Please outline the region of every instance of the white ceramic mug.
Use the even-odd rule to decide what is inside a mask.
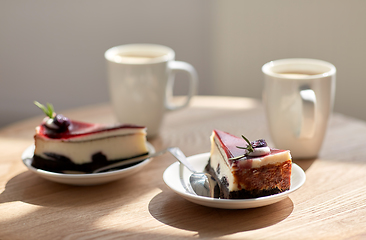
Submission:
[[[197,74],[193,66],[185,62],[175,61],[175,52],[170,48],[165,46],[153,44],[129,44],[114,47],[109,49],[105,52],[105,57],[107,61],[109,89],[111,101],[118,121],[122,123],[142,125],[147,127],[147,133],[148,137],[152,137],[158,133],[166,111],[171,111],[187,107],[191,98],[196,92],[198,79]],[[190,81],[188,94],[183,104],[178,106],[171,104],[169,100],[173,93],[174,75],[178,71],[183,71],[187,73]]]
[[[273,142],[277,148],[290,150],[293,158],[313,158],[317,157],[321,147],[327,127],[329,117],[333,109],[336,81],[336,68],[331,64],[321,60],[298,58],[272,61],[263,65],[262,70],[265,78],[263,96],[263,102],[265,107],[268,124]]]

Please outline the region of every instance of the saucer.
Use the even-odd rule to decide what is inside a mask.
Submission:
[[[84,174],[71,174],[57,173],[35,168],[31,164],[33,159],[34,149],[34,144],[25,150],[22,155],[22,160],[26,167],[31,171],[41,177],[48,180],[56,182],[61,183],[72,185],[84,186],[97,185],[102,184],[120,179],[131,175],[139,171],[153,159],[151,158],[147,159],[141,162],[129,167],[121,169],[108,171],[108,172]],[[147,141],[147,146],[149,150],[149,153],[155,153],[155,148]]]
[[[188,192],[184,186],[189,186],[189,177],[192,173],[184,167],[181,168],[179,162],[175,162],[166,169],[163,175],[164,182],[166,183],[169,188],[182,197],[194,203],[214,208],[233,209],[239,209],[254,208],[269,205],[280,201],[288,197],[288,195],[300,188],[304,183],[306,179],[305,172],[296,163],[292,163],[291,185],[289,190],[281,193],[263,197],[248,199],[218,199],[200,196]],[[203,171],[207,163],[211,153],[204,153],[188,157],[187,159],[197,171]],[[180,173],[180,168],[182,169],[182,176]],[[182,179],[180,179],[181,175]]]

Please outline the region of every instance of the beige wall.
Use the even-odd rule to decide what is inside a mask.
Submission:
[[[233,0],[218,2],[215,9],[216,15],[214,22],[215,27],[213,32],[214,60],[213,68],[216,85],[215,94],[240,96],[260,98],[263,85],[262,79],[261,66],[268,61],[284,58],[300,57],[321,59],[333,63],[337,68],[337,84],[335,104],[335,111],[366,120],[366,111],[364,107],[366,100],[366,76],[364,71],[366,62],[366,1],[358,1],[354,0],[348,1],[333,0],[287,1],[283,0],[271,1],[250,1]]]
[[[103,53],[107,49],[115,45],[138,42],[146,42],[163,44],[176,49],[177,59],[189,62],[195,66],[200,76],[199,94],[214,94],[261,98],[262,76],[260,69],[264,63],[275,59],[293,57],[305,57],[322,59],[334,63],[338,69],[338,74],[335,110],[356,117],[366,120],[366,112],[363,108],[366,97],[363,91],[366,86],[363,72],[366,52],[366,1],[352,0],[292,1],[288,0],[266,1],[232,0],[227,1],[193,0],[178,1],[164,0],[121,0],[41,1],[14,0],[16,1],[0,1],[0,126],[41,113],[33,104],[33,100],[52,102],[58,110],[109,101]],[[183,76],[177,76],[176,94],[185,93],[186,87]]]
[[[58,110],[109,101],[103,52],[113,46],[130,43],[154,43],[166,45],[176,50],[176,58],[190,63],[196,67],[199,75],[203,79],[210,79],[208,73],[207,58],[209,35],[208,31],[210,7],[209,1],[186,0],[182,1],[160,0],[77,0],[50,1],[44,0],[16,0],[12,1],[0,1],[0,126],[28,117],[41,114],[40,110],[33,105],[33,101],[51,102]],[[176,89],[177,93],[184,92],[186,85],[183,76],[178,76]],[[205,94],[210,93],[200,81],[200,93]]]

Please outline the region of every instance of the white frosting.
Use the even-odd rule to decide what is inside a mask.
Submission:
[[[57,130],[59,129],[59,125],[58,127],[54,122],[54,120],[48,117],[47,117],[44,119],[45,123],[45,124],[48,128]]]
[[[266,147],[260,147],[252,149],[254,150],[254,151],[248,154],[251,157],[255,157],[262,156],[266,155],[270,153],[270,149],[267,145]]]

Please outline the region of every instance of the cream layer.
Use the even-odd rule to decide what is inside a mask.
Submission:
[[[35,134],[35,150],[34,154],[47,159],[48,157],[44,153],[52,153],[64,156],[68,158],[76,164],[92,163],[92,156],[97,153],[102,153],[109,160],[115,160],[133,157],[137,155],[148,153],[148,149],[146,143],[146,131],[143,129],[121,129],[119,130],[108,131],[67,139],[53,139],[41,137],[40,135]]]

